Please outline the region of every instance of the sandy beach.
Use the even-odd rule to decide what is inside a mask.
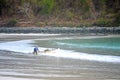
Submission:
[[[83,60],[73,59],[69,59],[57,57],[47,56],[41,55],[43,56],[38,56],[31,54],[25,54],[18,52],[9,51],[5,50],[0,50],[0,80],[120,80],[120,64],[118,63],[114,63],[100,62]],[[0,43],[15,41],[21,40],[32,39],[44,39],[50,37],[48,38],[61,37],[67,37],[72,35],[52,35],[54,36],[46,35],[35,35],[31,34],[27,35],[19,34],[20,35],[10,34],[1,34],[0,37]],[[75,35],[74,37],[76,37]]]

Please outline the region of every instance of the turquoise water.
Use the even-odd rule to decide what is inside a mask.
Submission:
[[[78,39],[68,39],[52,40],[45,40],[47,41],[43,40],[36,40],[35,43],[40,46],[43,47],[59,48],[67,50],[73,50],[71,51],[81,52],[93,54],[111,55],[120,56],[120,37],[107,37],[105,38],[94,38]]]

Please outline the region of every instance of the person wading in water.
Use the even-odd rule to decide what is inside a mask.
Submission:
[[[33,53],[33,54],[37,55],[39,51],[38,47],[35,47]]]

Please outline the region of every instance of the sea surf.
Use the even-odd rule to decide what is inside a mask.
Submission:
[[[45,54],[39,54],[36,56],[49,56],[63,58],[75,59],[84,60],[94,61],[105,62],[120,63],[120,38],[119,36],[115,37],[100,37],[96,36],[98,37],[89,37],[77,38],[79,37],[73,38],[64,38],[56,39],[58,38],[50,39],[49,38],[44,40],[40,39],[26,40],[15,41],[0,43],[0,50],[7,50],[12,51],[19,52],[27,54],[32,54],[33,50],[33,49],[36,45],[38,47],[40,51],[44,51],[46,49],[55,49],[59,48],[59,49],[56,53],[50,54],[49,53]]]

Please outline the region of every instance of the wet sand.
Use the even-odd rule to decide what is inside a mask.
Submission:
[[[42,55],[38,56],[31,54],[26,54],[15,52],[3,50],[0,50],[0,80],[120,80],[120,64],[118,63],[113,63],[89,61],[74,59],[61,58],[46,56]],[[5,33],[3,37],[3,35],[0,35],[0,42],[13,41],[17,40],[32,39],[43,38],[47,38],[48,36],[44,36],[33,35],[27,36],[29,35],[5,35]],[[49,37],[49,38],[53,38],[56,36],[49,36]],[[60,36],[61,35],[57,36],[60,37]],[[62,35],[61,37],[63,37]]]

